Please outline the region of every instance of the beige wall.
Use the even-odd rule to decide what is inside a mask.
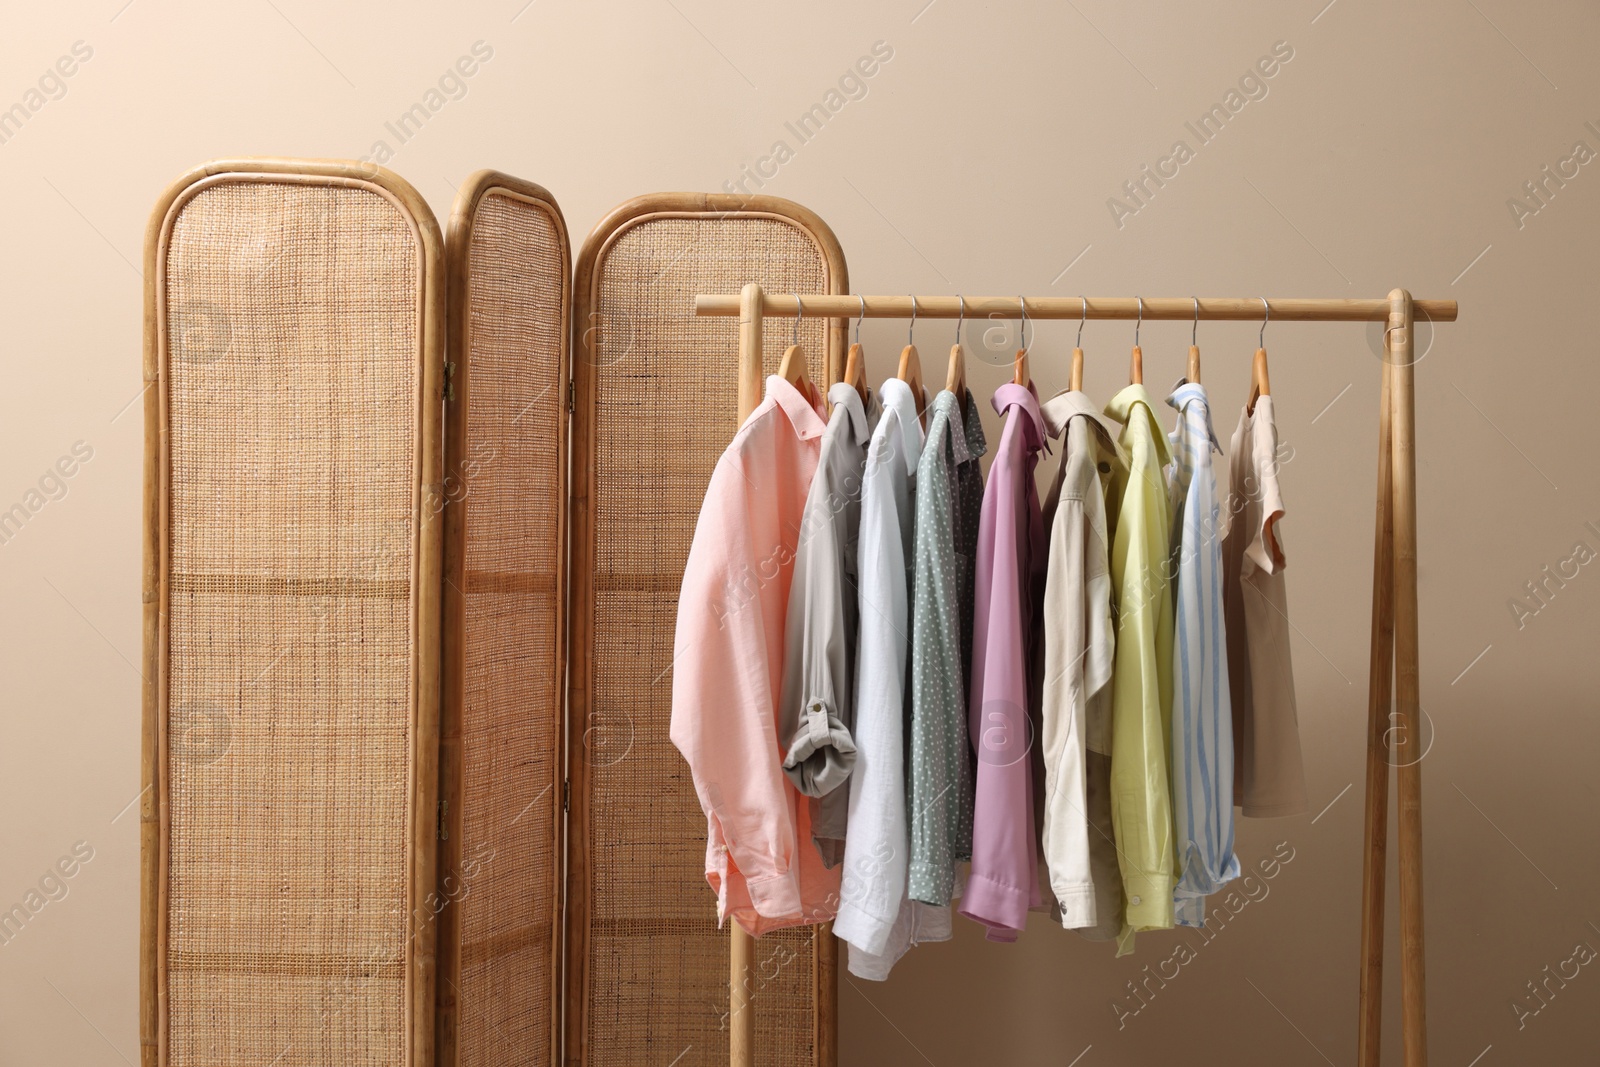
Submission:
[[[444,214],[463,176],[491,165],[548,185],[579,236],[614,203],[647,190],[720,188],[785,140],[792,152],[761,190],[804,202],[836,228],[862,291],[1075,294],[1381,296],[1394,286],[1462,301],[1461,322],[1441,327],[1418,373],[1423,702],[1435,732],[1424,770],[1433,1063],[1590,1064],[1600,1037],[1600,968],[1582,967],[1535,1016],[1525,984],[1600,945],[1595,767],[1600,564],[1567,563],[1579,541],[1600,552],[1600,482],[1589,436],[1597,392],[1595,294],[1600,164],[1578,165],[1535,215],[1507,204],[1581,142],[1600,152],[1599,14],[1584,3],[1336,3],[1122,4],[816,3],[803,23],[765,6],[690,0],[588,6],[560,1],[365,5],[97,0],[95,4],[15,6],[0,36],[0,107],[21,100],[58,58],[93,49],[0,149],[0,308],[6,339],[0,430],[0,510],[43,485],[53,496],[0,551],[1,620],[0,905],[10,906],[81,842],[67,890],[0,951],[0,1064],[110,1065],[136,1059],[138,702],[139,268],[145,214],[166,182],[196,162],[230,154],[362,156],[473,42],[494,55],[390,162]],[[1119,1020],[1112,1004],[1185,935],[1148,935],[1130,960],[1037,922],[1017,946],[987,945],[967,923],[954,944],[919,948],[884,986],[849,981],[841,988],[843,1063],[1353,1063],[1363,733],[1377,382],[1375,327],[1285,324],[1267,330],[1282,437],[1295,451],[1284,477],[1296,663],[1313,817],[1241,824],[1238,851],[1251,864],[1286,841],[1295,858],[1136,1015]],[[1254,326],[1207,323],[1199,336],[1224,441],[1245,393]],[[1208,145],[1186,129],[1279,42],[1293,53]],[[881,40],[893,55],[807,144],[787,128]],[[1090,324],[1086,388],[1104,400],[1123,382],[1131,328]],[[1194,157],[1119,226],[1107,201],[1181,139]],[[1163,322],[1144,329],[1147,378],[1158,395],[1180,372],[1188,326]],[[1072,326],[1042,326],[1032,365],[1045,391],[1062,386]],[[1507,606],[1546,565],[1577,570],[1535,614]],[[874,322],[865,332],[874,377],[885,374],[904,326]],[[975,365],[968,377],[986,393],[1003,371]],[[948,324],[925,325],[929,349],[946,342]]]

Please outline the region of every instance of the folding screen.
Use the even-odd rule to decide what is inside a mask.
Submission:
[[[158,202],[147,237],[144,767],[141,1035],[144,1067],[571,1064],[711,1062],[727,1058],[728,945],[703,876],[705,820],[667,731],[678,582],[710,470],[738,425],[736,325],[692,316],[692,294],[758,283],[778,291],[845,291],[845,261],[831,230],[798,205],[769,198],[666,194],[629,201],[596,227],[574,273],[562,213],[543,188],[491,171],[471,176],[456,199],[446,244],[419,194],[384,169],[354,163],[248,160],[211,163],[177,181]],[[828,1067],[834,1062],[835,942],[825,929],[779,932],[756,944],[759,1062]],[[839,367],[844,327],[802,322],[812,379],[826,382]],[[789,331],[767,330],[766,364],[774,370]]]
[[[439,976],[439,1062],[444,1067],[555,1063],[558,1038],[561,823],[563,794],[564,536],[566,501],[570,255],[566,226],[552,196],[539,186],[485,170],[466,179],[452,211],[446,248],[451,282],[446,408],[444,645],[442,706]]]
[[[394,174],[356,164],[242,160],[199,167],[169,188],[153,213],[146,244],[145,660],[142,837],[141,1045],[145,1065],[273,1064],[277,1067],[429,1064],[433,1061],[433,921],[440,573],[440,375],[444,300],[440,234],[426,203]]]
[[[715,462],[737,429],[737,327],[728,320],[694,318],[691,301],[697,292],[734,292],[752,280],[774,291],[847,291],[844,257],[833,234],[817,216],[785,200],[725,195],[665,194],[628,201],[600,223],[584,245],[575,274],[571,639],[569,692],[571,811],[567,891],[567,1062],[586,1066],[727,1062],[728,932],[716,930],[713,898],[703,875],[706,825],[683,761],[668,739],[674,630],[679,583],[702,497]],[[835,939],[808,929],[773,934],[756,943],[757,1048],[762,1065],[832,1064]],[[844,330],[809,319],[799,325],[813,381],[828,381]],[[790,339],[789,330],[771,329],[766,334],[766,364],[773,371]]]

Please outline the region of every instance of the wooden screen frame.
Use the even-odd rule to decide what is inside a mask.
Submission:
[[[595,360],[572,360],[571,479],[568,501],[570,573],[578,579],[569,583],[569,641],[567,657],[567,763],[571,823],[586,826],[590,799],[587,761],[572,758],[572,746],[580,741],[570,724],[585,722],[592,709],[595,599],[592,574],[596,531],[592,489],[598,441],[594,416]],[[658,193],[626,200],[598,222],[583,244],[575,268],[571,352],[585,351],[596,301],[596,270],[610,246],[632,227],[662,217],[780,218],[804,232],[820,251],[825,267],[827,292],[841,294],[850,290],[844,252],[832,230],[817,214],[796,203],[772,196],[692,193]],[[572,1067],[588,1067],[588,903],[592,877],[586,835],[576,832],[567,834],[563,998],[566,1005],[564,1063]],[[833,1067],[837,1060],[838,941],[832,936],[830,923],[813,928],[815,963],[813,970],[815,1067]],[[841,377],[847,324],[844,320],[829,320],[824,366],[829,383]],[[729,359],[737,359],[736,337],[730,333]],[[739,397],[730,393],[725,402],[736,411]]]
[[[495,170],[479,170],[464,180],[451,210],[445,245],[445,262],[448,281],[447,357],[454,398],[446,399],[445,442],[445,479],[461,468],[467,457],[467,414],[470,409],[470,251],[477,211],[486,196],[505,196],[535,205],[555,219],[561,240],[561,321],[557,378],[563,390],[571,389],[571,358],[572,264],[570,236],[554,195],[540,185]],[[448,830],[438,849],[438,885],[459,874],[463,833],[463,754],[460,741],[465,704],[465,559],[469,524],[464,506],[452,506],[447,483],[444,530],[443,667],[440,719],[439,789],[442,825]],[[557,419],[556,633],[555,687],[559,736],[566,737],[565,686],[567,651],[567,594],[569,417]],[[456,994],[461,969],[459,909],[448,899],[439,917],[438,962],[440,981],[437,1004],[438,1058],[439,1067],[455,1067],[459,1010]],[[565,849],[565,814],[562,804],[553,804],[555,851],[551,892],[554,903],[552,927],[550,1063],[559,1063],[561,1038],[563,873],[561,860]],[[563,783],[567,775],[565,751],[557,770]]]
[[[142,1067],[163,1067],[167,1062],[166,879],[169,831],[166,762],[170,513],[167,379],[165,371],[169,350],[165,318],[166,257],[171,226],[185,203],[203,189],[230,182],[295,183],[360,188],[384,197],[405,215],[419,244],[418,375],[414,501],[417,517],[412,596],[413,647],[408,902],[405,1039],[410,1067],[431,1067],[434,1057],[435,925],[416,920],[436,890],[441,562],[442,371],[444,344],[443,240],[432,210],[412,186],[386,168],[351,161],[248,158],[217,160],[192,169],[167,187],[152,210],[145,236],[143,356],[144,410],[142,613],[143,667],[140,820],[140,1050]]]

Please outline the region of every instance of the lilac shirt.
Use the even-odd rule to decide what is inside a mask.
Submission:
[[[959,912],[986,925],[990,941],[1013,941],[1024,926],[1028,909],[1040,905],[1034,808],[1034,770],[1041,689],[1031,671],[1038,661],[1033,649],[1047,566],[1046,536],[1033,473],[1047,436],[1037,397],[1031,388],[1008,383],[996,390],[992,405],[1006,418],[983,498],[976,565],[973,654],[968,733],[977,754],[972,865]]]

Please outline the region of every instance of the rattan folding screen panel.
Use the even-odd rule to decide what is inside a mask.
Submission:
[[[452,209],[447,244],[450,298],[446,416],[444,645],[441,772],[442,825],[439,954],[439,1062],[442,1067],[535,1067],[556,1062],[559,1037],[559,907],[563,783],[564,533],[566,503],[570,249],[561,211],[544,188],[487,170],[467,178]]]
[[[805,209],[774,198],[668,194],[629,201],[595,228],[574,272],[562,213],[543,188],[491,171],[473,175],[458,193],[445,243],[422,197],[393,173],[358,163],[244,160],[207,164],[175,183],[156,205],[146,243],[145,672],[142,818],[141,1033],[143,1067],[465,1067],[713,1062],[727,1059],[728,947],[703,876],[705,821],[668,731],[677,590],[701,498],[717,458],[737,428],[738,340],[733,322],[693,317],[692,295],[757,282],[774,291],[846,291],[845,261],[831,230]],[[778,932],[757,943],[758,1050],[762,1065],[832,1067],[837,943],[825,929]],[[816,382],[836,376],[845,329],[819,320],[800,324]],[[774,370],[789,332],[768,330],[766,362]]]
[[[572,613],[569,696],[571,807],[568,875],[567,1060],[588,1067],[676,1062],[714,1063],[728,1060],[728,934],[718,930],[703,872],[706,826],[684,763],[668,739],[674,631],[679,584],[700,504],[715,462],[737,429],[737,329],[729,321],[694,318],[691,301],[697,292],[735,291],[751,280],[777,291],[847,291],[844,257],[831,231],[816,216],[787,201],[719,195],[668,194],[634,199],[614,211],[589,235],[575,271]],[[805,929],[766,936],[757,944],[757,1047],[762,1065],[832,1064],[835,939]],[[816,382],[838,363],[843,329],[810,319],[799,326]],[[764,361],[773,370],[789,340],[787,330],[769,330]]]
[[[394,174],[353,164],[236,160],[190,172],[158,202],[146,240],[144,658],[142,1060],[177,1067],[431,1064],[433,1056],[433,925],[425,911],[434,886],[440,563],[440,379],[444,295],[440,233],[426,203]]]

